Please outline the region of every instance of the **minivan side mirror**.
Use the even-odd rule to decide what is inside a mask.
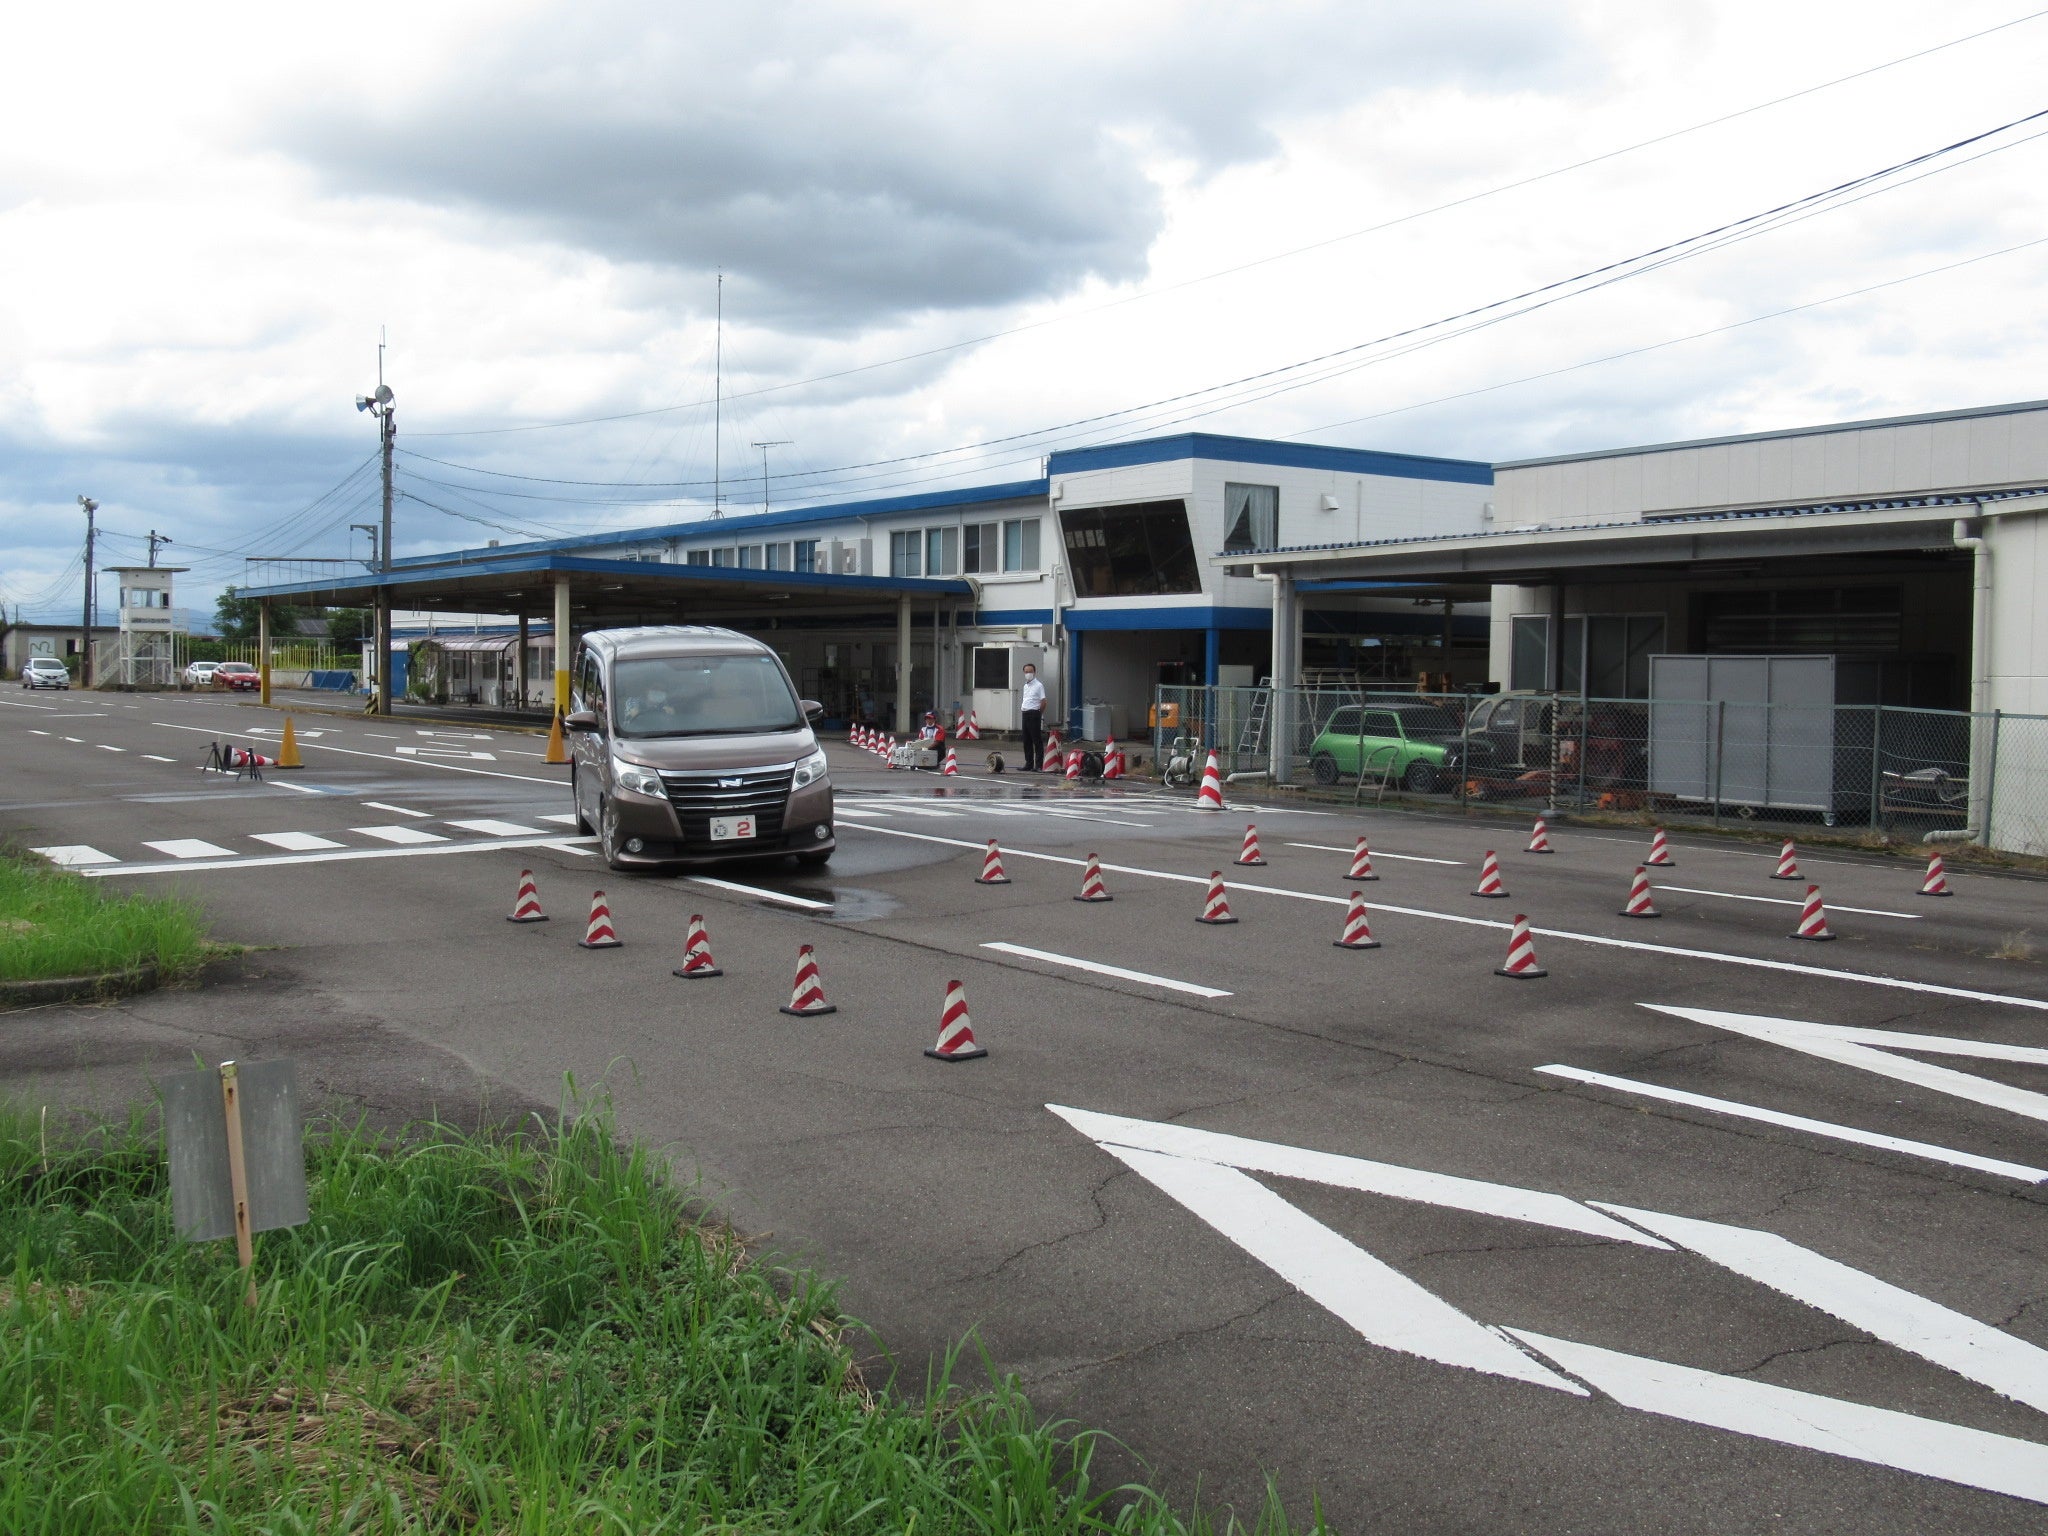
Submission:
[[[824,707],[819,701],[804,699],[799,702],[807,722],[814,722],[824,715]]]
[[[599,727],[598,718],[593,711],[586,709],[573,711],[563,717],[563,725],[566,730],[573,732],[595,732]]]

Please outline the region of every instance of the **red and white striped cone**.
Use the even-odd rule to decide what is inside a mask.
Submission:
[[[957,980],[950,980],[947,984],[936,1046],[925,1050],[927,1057],[942,1061],[957,1062],[987,1057],[988,1051],[977,1044],[972,1031],[963,984]]]
[[[1769,878],[1776,880],[1798,880],[1802,878],[1797,863],[1795,842],[1787,838],[1783,843],[1776,870]]]
[[[1064,759],[1062,740],[1057,728],[1049,728],[1046,733],[1042,747],[1041,770],[1057,773],[1062,770]]]
[[[1254,823],[1247,826],[1240,854],[1234,862],[1241,866],[1262,866],[1267,863],[1261,852]]]
[[[964,732],[966,719],[964,710],[956,706],[953,736],[957,740],[962,738]]]
[[[1674,867],[1676,862],[1671,856],[1664,829],[1660,827],[1654,829],[1650,854],[1644,862],[1647,867]]]
[[[1353,890],[1340,939],[1334,942],[1334,947],[1361,950],[1381,947],[1380,942],[1373,938],[1370,931],[1365,902],[1361,891]]]
[[[1533,854],[1550,854],[1554,852],[1548,838],[1546,817],[1539,814],[1535,821],[1530,843],[1524,851]]]
[[[866,727],[856,722],[850,729],[849,744],[858,750],[866,750],[869,745],[869,737]]]
[[[804,943],[799,949],[791,1002],[779,1010],[785,1014],[797,1017],[808,1017],[836,1013],[837,1009],[826,1000],[812,946]]]
[[[1375,881],[1379,878],[1373,869],[1366,835],[1358,835],[1350,869],[1347,879],[1355,881]]]
[[[1122,753],[1112,735],[1106,740],[1103,758],[1103,765],[1102,779],[1107,782],[1122,779],[1124,772]]]
[[[1812,941],[1829,941],[1837,938],[1828,927],[1824,906],[1819,888],[1809,884],[1797,929],[1789,937]]]
[[[514,907],[506,920],[515,923],[532,923],[549,921],[541,908],[533,873],[530,869],[522,869]]]
[[[1510,894],[1504,887],[1495,852],[1489,849],[1484,856],[1478,885],[1471,894],[1478,897],[1493,898],[1507,898]]]
[[[1496,969],[1494,974],[1515,979],[1535,979],[1547,976],[1548,972],[1538,965],[1527,917],[1518,913],[1513,919],[1506,960],[1503,966]]]
[[[1082,776],[1082,762],[1084,754],[1079,747],[1068,748],[1065,759],[1064,778],[1070,782],[1078,782]]]
[[[1930,897],[1949,897],[1954,894],[1947,881],[1942,857],[1938,853],[1931,856],[1926,875],[1918,894]]]
[[[1625,907],[1619,911],[1619,915],[1634,918],[1659,918],[1663,914],[1654,907],[1649,879],[1646,867],[1638,865],[1635,871]]]
[[[1103,880],[1097,855],[1092,851],[1088,856],[1079,894],[1073,899],[1084,902],[1107,902],[1114,899],[1106,890]]]
[[[1220,812],[1225,809],[1222,791],[1222,783],[1217,755],[1213,747],[1208,752],[1200,786],[1194,809],[1205,812]]]
[[[976,879],[976,883],[987,885],[996,885],[1012,883],[1004,870],[997,840],[992,838],[988,840],[982,872]]]
[[[975,741],[981,740],[976,712],[971,709],[967,713],[965,722],[960,728],[957,734],[960,740]]]
[[[957,776],[959,771],[954,747],[949,744],[946,749],[942,769],[942,776]]]
[[[622,946],[613,926],[604,892],[600,890],[593,893],[590,914],[585,938],[577,941],[579,946],[588,949],[604,949]]]
[[[1229,925],[1239,922],[1230,912],[1223,878],[1220,871],[1213,871],[1202,914],[1196,921],[1209,925]]]
[[[714,963],[708,944],[708,938],[702,914],[692,914],[689,920],[686,937],[683,966],[672,971],[673,975],[687,979],[707,979],[725,974]]]

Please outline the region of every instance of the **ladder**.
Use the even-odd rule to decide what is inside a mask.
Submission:
[[[1237,758],[1256,758],[1263,749],[1266,732],[1267,717],[1272,696],[1272,679],[1270,675],[1260,679],[1259,688],[1242,728],[1235,752]]]

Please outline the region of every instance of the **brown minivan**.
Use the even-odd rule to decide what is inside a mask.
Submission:
[[[834,853],[833,796],[823,752],[810,726],[822,706],[799,698],[779,658],[767,645],[735,631],[702,625],[597,630],[580,637],[571,675],[572,708],[562,721],[570,736],[572,797],[580,831],[597,833],[606,860],[615,869],[794,855],[803,865],[824,865]]]

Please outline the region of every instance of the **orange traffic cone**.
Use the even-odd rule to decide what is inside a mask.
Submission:
[[[1517,914],[1513,920],[1506,960],[1503,966],[1496,969],[1495,974],[1513,979],[1534,979],[1547,976],[1548,972],[1538,966],[1528,921],[1525,915]]]
[[[1649,867],[1675,867],[1675,860],[1671,857],[1664,829],[1659,827],[1654,829],[1651,850],[1645,864]]]
[[[1381,947],[1370,931],[1366,907],[1362,892],[1354,890],[1351,894],[1349,907],[1340,939],[1334,942],[1334,947],[1359,950]]]
[[[1795,844],[1793,840],[1787,839],[1783,842],[1780,856],[1776,870],[1769,878],[1777,880],[1800,880],[1802,877],[1797,865]]]
[[[1210,925],[1227,925],[1239,922],[1229,910],[1223,878],[1220,871],[1213,871],[1202,915],[1196,921]]]
[[[1923,896],[1938,897],[1949,897],[1954,894],[1946,879],[1944,863],[1940,853],[1932,855],[1923,884],[1918,893]]]
[[[543,763],[554,765],[566,764],[570,760],[567,753],[561,713],[557,711],[554,715],[543,756]]]
[[[529,868],[521,871],[514,907],[506,920],[515,923],[532,923],[549,921],[541,907],[533,874]]]
[[[791,1002],[779,1011],[797,1017],[808,1017],[836,1013],[837,1009],[825,999],[812,945],[804,944],[799,949]]]
[[[1831,941],[1836,937],[1828,927],[1821,894],[1817,886],[1809,884],[1797,929],[1790,937],[1813,941]]]
[[[1535,822],[1530,843],[1524,852],[1538,854],[1550,854],[1555,852],[1548,839],[1546,818],[1539,814]]]
[[[1504,887],[1495,852],[1489,849],[1484,856],[1478,885],[1471,894],[1478,897],[1495,898],[1504,898],[1510,895]]]
[[[701,914],[692,914],[688,922],[683,965],[672,971],[673,975],[687,979],[706,979],[723,975],[722,970],[716,967],[709,949],[704,920]]]
[[[1625,907],[1621,909],[1619,915],[1635,918],[1659,918],[1662,914],[1654,906],[1646,867],[1638,865],[1635,871]]]
[[[1088,856],[1082,881],[1081,892],[1073,899],[1084,902],[1107,902],[1113,900],[1104,885],[1097,855],[1092,851]]]
[[[1241,866],[1262,866],[1266,864],[1259,847],[1255,824],[1248,824],[1240,854],[1234,862]]]
[[[275,765],[281,769],[299,769],[304,767],[297,741],[293,719],[287,714],[284,723],[279,754]]]
[[[987,1057],[988,1051],[976,1043],[972,1030],[963,984],[957,979],[948,981],[936,1045],[924,1052],[929,1057],[940,1061],[957,1062]]]
[[[1011,883],[1004,870],[997,840],[992,838],[988,840],[982,873],[976,878],[976,883],[987,885],[994,885]]]
[[[1225,809],[1219,763],[1215,750],[1211,748],[1207,754],[1203,775],[1194,809],[1206,812],[1220,812]]]
[[[591,909],[585,938],[577,941],[579,946],[588,949],[603,949],[622,946],[622,942],[616,934],[603,890],[593,892]]]
[[[1347,878],[1356,881],[1375,881],[1379,878],[1373,870],[1366,835],[1357,836],[1351,867]]]

